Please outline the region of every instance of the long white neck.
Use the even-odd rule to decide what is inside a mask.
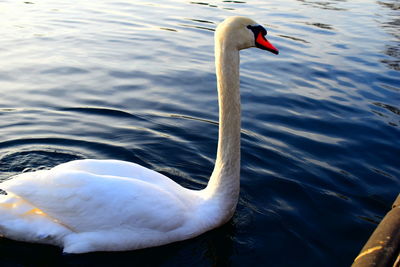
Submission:
[[[229,219],[233,214],[238,200],[240,185],[240,140],[241,122],[240,118],[241,110],[240,102],[239,77],[239,67],[240,63],[239,52],[236,48],[229,46],[229,42],[222,41],[216,38],[215,49],[215,57],[219,106],[219,134],[217,154],[215,166],[206,190],[211,199],[216,200],[224,211],[223,219]]]

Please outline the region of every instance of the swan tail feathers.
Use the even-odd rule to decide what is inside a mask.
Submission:
[[[68,229],[49,218],[44,212],[32,205],[20,197],[11,193],[7,193],[7,195],[0,195],[0,236],[20,241],[51,244],[56,245],[61,245],[62,237],[66,235],[69,231]]]

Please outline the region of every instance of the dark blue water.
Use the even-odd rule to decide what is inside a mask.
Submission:
[[[0,266],[345,266],[349,266],[378,223],[386,213],[400,190],[400,6],[397,0],[335,1],[286,0],[280,1],[215,1],[211,2],[179,1],[96,1],[73,3],[51,0],[47,1],[0,1],[0,180],[21,172],[51,167],[60,163],[81,158],[111,158],[136,162],[165,174],[184,186],[199,189],[204,187],[213,168],[216,149],[218,112],[213,57],[213,32],[218,22],[231,15],[247,15],[268,28],[270,41],[281,51],[279,57],[252,48],[241,53],[242,130],[242,154],[241,193],[237,212],[228,224],[194,239],[161,247],[129,252],[64,255],[55,247],[0,240]]]

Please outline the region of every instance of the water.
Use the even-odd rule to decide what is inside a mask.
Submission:
[[[198,266],[349,266],[377,224],[389,209],[400,189],[400,116],[400,6],[396,0],[336,1],[285,0],[281,1],[224,1],[202,2],[169,0],[161,3],[142,1],[85,1],[74,4],[63,1],[34,1],[0,1],[0,34],[0,180],[21,172],[51,167],[70,160],[85,158],[111,158],[136,162],[165,174],[184,186],[199,189],[205,186],[213,166],[216,149],[218,113],[213,58],[213,32],[218,22],[231,15],[247,15],[268,28],[270,41],[281,50],[279,57],[256,49],[241,51],[242,128],[242,154],[241,195],[235,216],[227,225],[194,239],[162,247],[128,252],[79,255],[62,255],[61,249],[0,239],[0,266]]]

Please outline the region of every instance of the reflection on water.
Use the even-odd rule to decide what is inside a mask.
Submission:
[[[217,24],[227,16],[236,15],[249,16],[267,27],[270,41],[280,49],[280,55],[276,57],[254,49],[241,53],[242,130],[242,150],[241,195],[235,217],[226,225],[192,240],[157,248],[122,253],[96,253],[85,255],[62,255],[58,248],[14,242],[0,238],[0,265],[75,266],[130,266],[131,262],[151,266],[223,266],[227,265],[282,266],[349,266],[376,225],[389,208],[400,187],[400,177],[398,152],[400,148],[399,4],[396,0],[374,1],[344,1],[284,0],[279,2],[263,1],[183,1],[167,0],[160,3],[145,1],[110,1],[73,3],[48,0],[44,1],[5,1],[1,2],[0,107],[0,179],[4,180],[17,173],[51,167],[65,161],[83,158],[111,158],[135,162],[163,173],[184,186],[196,189],[204,188],[213,167],[218,133],[218,112],[213,57],[213,33]]]
[[[305,24],[315,26],[322,29],[333,30],[334,30],[332,26],[327,24],[321,23],[310,23],[308,22]]]
[[[337,11],[346,11],[346,9],[342,7],[338,7],[341,1],[342,2],[347,2],[346,0],[342,0],[326,1],[316,1],[302,0],[298,0],[296,1],[303,2],[305,5],[322,9]]]
[[[287,38],[292,40],[301,42],[305,43],[309,43],[309,42],[300,38],[298,38],[290,36],[283,35],[279,35],[280,37]]]
[[[385,21],[381,21],[383,28],[394,37],[393,41],[386,45],[385,53],[389,56],[394,59],[386,59],[381,61],[386,64],[391,68],[398,71],[400,70],[400,23],[399,13],[400,7],[399,3],[396,1],[378,1],[377,3],[393,11],[390,16],[382,18]],[[388,17],[391,20],[387,21]]]

